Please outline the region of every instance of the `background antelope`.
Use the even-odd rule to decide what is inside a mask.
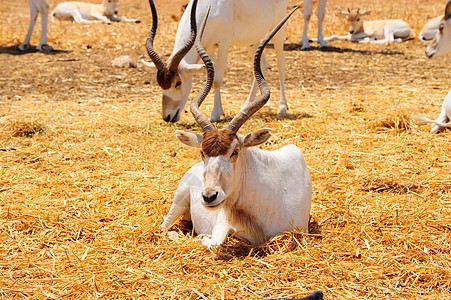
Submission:
[[[445,7],[445,11],[444,15],[441,19],[435,36],[431,43],[428,46],[425,53],[428,58],[440,56],[449,53],[451,50],[451,0],[449,0]],[[433,120],[425,117],[417,116],[416,115],[415,120],[428,123],[432,123],[431,133],[436,133],[443,127],[451,127],[451,90],[445,98],[442,107],[441,111],[437,119]]]
[[[444,16],[438,16],[428,21],[423,27],[418,37],[422,41],[427,42],[432,40],[435,36],[438,30],[439,25],[441,20]]]
[[[82,2],[64,2],[57,5],[51,14],[52,22],[55,18],[64,19],[68,19],[72,20],[76,23],[92,23],[102,21],[100,22],[111,23],[112,21],[119,22],[128,22],[139,23],[140,21],[136,19],[129,19],[125,17],[117,17],[118,12],[117,5],[118,0],[103,0],[101,4],[94,4]]]
[[[230,45],[240,45],[247,46],[250,53],[254,53],[260,41],[285,15],[287,6],[287,0],[219,0],[217,1],[200,1],[196,13],[196,19],[200,22],[204,17],[208,6],[211,2],[211,12],[205,34],[202,40],[202,45],[211,56],[216,57],[215,64],[216,75],[214,79],[214,106],[210,118],[214,122],[225,114],[221,102],[221,89]],[[152,12],[153,20],[152,28],[146,41],[146,45],[149,56],[154,64],[143,62],[147,65],[158,69],[157,77],[158,83],[163,90],[162,105],[162,118],[168,122],[177,122],[180,118],[180,114],[185,106],[191,89],[193,72],[201,69],[203,65],[196,64],[199,58],[195,50],[191,49],[194,41],[190,33],[190,12],[196,0],[191,0],[179,23],[173,52],[166,63],[154,51],[153,42],[157,27],[157,12],[153,1],[149,0]],[[284,80],[284,55],[283,51],[284,33],[284,27],[274,38],[274,47],[276,52],[280,83],[280,96],[278,112],[282,114],[287,113],[288,105],[285,97]],[[248,100],[254,100],[257,90],[257,85],[254,79]],[[263,55],[262,69],[266,69],[267,59]],[[217,47],[217,56],[213,53]]]
[[[413,32],[410,26],[405,21],[399,20],[386,20],[364,21],[363,20],[362,16],[370,14],[370,11],[366,11],[360,12],[360,9],[354,10],[349,9],[346,11],[339,11],[338,14],[348,16],[349,26],[349,31],[348,35],[340,36],[335,35],[324,39],[327,41],[340,40],[349,40],[355,42],[367,42],[380,44],[385,43],[390,43],[396,41],[401,42],[410,39]]]
[[[41,15],[41,37],[40,42],[36,48],[37,50],[42,51],[50,51],[54,49],[47,44],[47,37],[48,15],[48,10],[49,6],[45,0],[28,0],[29,7],[30,11],[30,21],[28,31],[24,41],[20,44],[18,48],[20,51],[24,51],[30,48],[30,41],[33,30],[37,17],[38,11]]]
[[[261,71],[261,55],[265,46],[297,8],[296,6],[262,42],[258,48],[254,58],[254,74],[261,92],[261,97],[246,103],[225,129],[217,129],[199,109],[213,84],[214,78],[213,64],[199,42],[196,49],[207,67],[208,78],[205,87],[191,102],[190,109],[196,121],[205,133],[201,135],[177,130],[177,139],[184,144],[200,150],[203,161],[193,166],[183,177],[177,189],[172,206],[161,227],[165,230],[182,215],[193,221],[194,231],[203,236],[202,243],[208,246],[222,244],[230,231],[236,232],[236,236],[244,239],[253,244],[261,244],[280,232],[298,228],[308,233],[308,224],[311,205],[312,191],[311,177],[300,149],[292,144],[273,151],[267,152],[254,147],[267,141],[270,136],[269,129],[259,129],[245,136],[238,133],[239,128],[257,111],[267,102],[270,96],[270,91]]]

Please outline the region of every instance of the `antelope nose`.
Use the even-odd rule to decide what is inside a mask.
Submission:
[[[202,194],[204,202],[208,204],[211,203],[216,200],[218,193],[219,192],[215,192],[215,193],[209,196],[204,196],[206,195]]]
[[[349,30],[349,33],[352,34],[354,33],[354,30]]]

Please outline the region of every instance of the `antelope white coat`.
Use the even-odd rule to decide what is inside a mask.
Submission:
[[[36,48],[37,50],[42,51],[51,51],[52,47],[47,44],[47,37],[48,15],[48,10],[49,6],[45,0],[28,0],[29,7],[30,11],[30,21],[28,30],[27,34],[23,43],[18,47],[20,51],[24,51],[30,47],[30,41],[32,33],[37,17],[38,11],[41,15],[41,35],[40,42]]]
[[[423,27],[419,35],[419,39],[424,42],[431,41],[434,37],[438,31],[438,29],[440,22],[443,17],[444,16],[438,16],[428,21]]]
[[[213,122],[219,119],[224,113],[221,99],[221,88],[223,81],[229,49],[231,45],[244,46],[248,48],[250,54],[253,55],[259,43],[272,28],[285,16],[287,8],[287,0],[198,0],[196,15],[196,21],[198,28],[206,13],[207,7],[211,4],[211,8],[206,29],[201,41],[202,45],[215,62],[214,95],[214,105],[210,118]],[[173,82],[170,88],[163,91],[163,99],[162,116],[165,121],[177,122],[187,102],[192,86],[193,72],[199,70],[204,65],[198,65],[199,56],[193,47],[181,61],[178,67],[178,72],[180,76],[180,81]],[[282,114],[287,113],[288,106],[285,95],[284,80],[284,55],[283,51],[284,33],[284,27],[274,38],[274,48],[276,52],[280,83],[280,96],[278,112]],[[190,14],[193,0],[191,0],[182,16],[177,30],[173,54],[182,48],[190,37]],[[248,100],[254,99],[258,89],[257,85],[254,79]],[[263,56],[262,63],[262,69],[266,69],[267,61]],[[155,67],[153,63],[143,62],[146,66]]]
[[[432,41],[428,46],[425,53],[428,58],[444,55],[451,52],[451,0],[448,0],[445,9],[444,15],[441,19],[438,28],[438,30]],[[436,133],[443,127],[451,127],[451,90],[445,98],[439,116],[436,120],[432,120],[428,118],[419,116],[414,117],[415,120],[422,122],[432,123],[431,133]]]
[[[141,21],[134,19],[130,19],[123,17],[118,17],[117,4],[118,0],[103,0],[101,4],[94,4],[83,2],[64,2],[57,5],[51,13],[52,22],[54,18],[63,19],[68,19],[72,20],[76,23],[88,23],[100,22],[111,23],[111,21],[120,22],[120,21],[138,23]]]
[[[252,147],[243,149],[234,163],[227,162],[227,157],[214,157],[193,166],[183,177],[176,191],[171,208],[161,227],[166,229],[181,216],[192,221],[195,232],[205,236],[201,242],[205,245],[217,245],[222,244],[230,231],[236,232],[236,236],[244,239],[253,244],[261,244],[280,232],[298,228],[307,233],[311,206],[312,190],[311,177],[302,154],[298,147],[291,144],[280,149],[268,152]],[[227,178],[222,185],[223,198],[216,200],[220,203],[210,209],[204,204],[202,193],[205,187],[206,171],[213,169],[221,169],[221,175]],[[179,137],[189,133],[178,132],[178,138],[184,143],[192,147],[200,147],[201,136],[192,134],[186,139]],[[240,136],[242,144],[245,137]]]

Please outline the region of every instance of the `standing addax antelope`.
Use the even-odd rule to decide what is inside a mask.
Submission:
[[[239,112],[225,129],[216,129],[209,119],[200,111],[199,107],[206,97],[214,82],[214,71],[212,62],[199,42],[196,48],[206,66],[208,75],[206,85],[190,104],[190,109],[196,121],[205,133],[201,135],[177,130],[177,139],[184,144],[200,150],[202,161],[194,166],[185,173],[176,191],[171,209],[160,228],[167,229],[181,216],[192,221],[195,232],[203,237],[201,241],[206,246],[219,245],[224,242],[229,232],[236,232],[236,236],[246,240],[252,244],[262,244],[278,233],[298,228],[307,233],[311,206],[312,192],[311,177],[300,149],[292,144],[273,151],[264,151],[254,147],[263,143],[270,138],[270,129],[259,129],[245,136],[238,133],[240,127],[269,100],[270,90],[263,76],[261,66],[261,58],[264,47],[283,25],[296,8],[295,7],[273,30],[262,42],[255,53],[254,62],[254,75],[261,92],[261,97],[245,103]],[[194,36],[196,28],[192,29]]]
[[[438,27],[438,31],[432,41],[428,46],[425,53],[428,58],[440,56],[445,54],[451,52],[451,0],[449,0],[445,7],[445,11],[444,15],[441,20]],[[451,127],[451,90],[444,99],[441,111],[437,119],[433,120],[425,117],[414,117],[418,121],[432,123],[431,133],[437,133],[441,128],[446,127]]]
[[[231,45],[239,45],[248,47],[249,52],[253,54],[260,42],[265,36],[285,15],[287,6],[287,0],[219,0],[213,1],[199,0],[199,4],[195,12],[198,22],[204,18],[207,8],[211,3],[211,10],[207,28],[201,44],[212,57],[217,47],[217,55],[215,60],[214,99],[214,106],[210,118],[213,122],[218,120],[224,113],[221,101],[221,88],[223,81],[228,53]],[[199,57],[192,45],[194,41],[190,35],[190,23],[194,19],[189,15],[196,0],[190,1],[178,25],[173,53],[165,63],[154,50],[153,44],[158,22],[157,12],[153,1],[149,0],[153,19],[152,27],[146,42],[146,47],[153,64],[143,61],[144,64],[158,69],[157,78],[158,83],[163,90],[162,103],[162,118],[168,122],[177,122],[187,102],[191,90],[193,73],[204,66],[197,63]],[[276,52],[280,83],[280,96],[278,112],[282,114],[287,113],[288,105],[285,97],[284,80],[284,55],[283,51],[284,33],[284,27],[274,38],[274,48]],[[254,79],[248,99],[249,102],[254,99],[258,88]],[[264,71],[268,62],[263,55],[262,68]]]
[[[48,15],[48,10],[49,6],[45,0],[28,0],[29,7],[30,11],[30,21],[28,31],[24,41],[18,48],[20,51],[24,51],[30,48],[30,41],[33,30],[37,17],[38,11],[41,15],[41,35],[40,42],[36,48],[37,50],[42,51],[51,51],[54,49],[47,44],[47,37]]]

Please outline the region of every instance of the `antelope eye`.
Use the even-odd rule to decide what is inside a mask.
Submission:
[[[177,81],[175,85],[175,88],[179,87],[181,85],[181,81]]]
[[[444,29],[444,24],[442,23],[441,22],[439,26],[439,30],[441,33]]]
[[[358,18],[357,21],[358,23],[360,20],[360,18]]]
[[[202,150],[200,152],[202,159],[205,159],[205,155]]]
[[[237,156],[238,154],[238,150],[234,150],[231,155],[230,157],[232,158]]]

